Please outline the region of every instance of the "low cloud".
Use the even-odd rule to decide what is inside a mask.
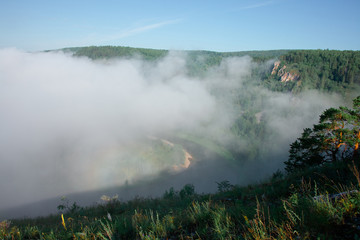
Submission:
[[[73,191],[87,190],[104,184],[93,185],[97,179],[91,179],[93,171],[103,171],[95,168],[107,167],[100,164],[104,159],[94,157],[107,150],[128,142],[151,135],[158,135],[178,129],[195,128],[215,112],[215,103],[213,97],[207,92],[202,83],[185,76],[185,62],[179,57],[170,55],[158,63],[146,63],[139,60],[119,60],[109,63],[97,63],[84,58],[74,58],[62,53],[26,53],[13,49],[0,50],[0,110],[2,114],[0,121],[1,168],[0,172],[1,180],[2,201],[15,204],[24,201],[24,197],[28,201]],[[120,164],[119,175],[123,174]]]
[[[123,184],[125,180],[139,179],[142,175],[157,174],[167,169],[155,167],[149,162],[139,162],[128,154],[128,149],[133,148],[135,143],[151,136],[159,137],[181,132],[191,133],[214,139],[225,146],[230,145],[238,147],[240,152],[246,149],[246,143],[250,139],[239,139],[229,134],[231,127],[239,115],[248,107],[237,101],[237,97],[248,94],[257,102],[261,95],[264,103],[260,105],[259,114],[267,118],[267,127],[276,134],[264,140],[263,152],[260,158],[243,164],[233,172],[229,173],[230,168],[205,171],[194,174],[213,185],[215,179],[207,179],[207,171],[218,174],[217,179],[234,179],[240,183],[260,179],[274,169],[281,167],[287,153],[289,145],[305,127],[309,127],[316,122],[320,113],[327,107],[342,104],[340,98],[311,92],[295,97],[289,94],[269,92],[255,84],[250,84],[252,69],[256,66],[249,57],[224,59],[220,65],[209,70],[204,77],[190,77],[187,73],[186,56],[181,53],[172,52],[167,56],[155,62],[147,62],[137,58],[124,60],[120,59],[103,62],[92,61],[86,58],[75,58],[62,52],[28,53],[13,49],[1,49],[0,54],[0,159],[1,163],[0,178],[1,206],[4,208],[78,191],[84,191],[119,184]],[[207,159],[198,159],[204,167]],[[253,170],[260,174],[254,177]],[[211,165],[214,169],[216,165],[212,162]]]

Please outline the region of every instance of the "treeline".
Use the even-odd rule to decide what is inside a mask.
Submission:
[[[350,84],[355,83],[360,83],[360,51],[351,51],[317,50],[307,50],[305,51],[292,51],[285,55],[280,58],[290,64],[294,64],[297,63],[304,66],[308,66],[308,73],[313,75],[315,72],[319,77],[328,78],[336,82],[346,83]]]
[[[66,51],[70,51],[74,53],[73,55],[77,57],[84,56],[88,57],[93,60],[98,59],[123,58],[130,57],[134,57],[138,56],[146,60],[155,60],[165,56],[169,52],[166,50],[160,50],[141,48],[137,48],[114,46],[88,46],[90,47],[67,48],[62,50]]]
[[[228,52],[224,52],[202,51],[185,51],[187,59],[187,68],[190,75],[201,75],[203,74],[212,67],[220,65],[224,58],[239,57],[250,56],[254,62],[261,63],[271,59],[279,58],[281,56],[287,53],[290,50],[269,50],[267,51],[250,51]]]
[[[257,51],[222,52],[206,51],[202,51],[178,51],[184,53],[184,57],[186,57],[186,65],[189,74],[198,76],[203,74],[210,68],[214,66],[220,65],[223,59],[229,57],[237,57],[248,56],[252,57],[255,62],[262,62],[271,59],[278,58],[288,52],[288,50],[279,50]],[[154,61],[166,56],[169,52],[168,50],[164,50],[141,48],[136,48],[120,46],[91,46],[87,47],[83,47],[65,48],[60,50],[67,52],[72,52],[74,56],[79,57],[84,56],[94,60],[102,59],[121,58],[139,57],[145,60]]]
[[[152,60],[160,58],[165,56],[169,51],[167,50],[156,49],[140,48],[136,48],[121,46],[91,46],[87,47],[82,47],[64,48],[60,50],[66,51],[70,51],[74,53],[74,56],[86,56],[92,59],[108,59],[118,57],[130,57],[138,55],[146,60]],[[278,50],[256,51],[221,52],[207,51],[197,50],[194,51],[180,51],[187,54],[192,59],[200,57],[207,60],[206,62],[211,65],[215,64],[219,64],[223,58],[234,57],[249,56],[253,58],[257,61],[265,60],[279,57],[283,55],[290,50]]]
[[[286,71],[290,73],[296,74],[300,77],[295,81],[290,81],[285,83],[279,82],[281,76],[277,75],[271,75],[265,80],[265,84],[272,90],[283,91],[291,91],[295,93],[308,89],[316,89],[327,92],[339,92],[343,93],[350,89],[357,87],[360,83],[360,51],[347,51],[325,50],[297,50],[295,51],[291,51],[279,57],[280,63],[279,69],[286,65]]]
[[[271,90],[276,91],[289,92],[298,93],[308,89],[317,89],[326,92],[331,92],[346,93],[360,85],[360,51],[315,50],[270,50],[268,51],[250,51],[228,52],[198,51],[180,51],[186,58],[186,65],[188,74],[195,76],[200,76],[206,73],[212,67],[220,65],[223,59],[230,57],[236,57],[251,56],[254,62],[263,63],[272,59],[280,59],[280,64],[279,69],[286,65],[286,72],[292,73],[299,76],[296,81],[280,82],[280,76],[275,74],[271,75],[271,69],[255,69],[256,77],[263,79],[263,85]],[[89,47],[67,48],[61,50],[72,52],[74,56],[78,57],[85,56],[95,60],[100,59],[123,58],[139,57],[145,60],[154,61],[166,56],[170,51],[164,50],[115,46],[91,46]]]

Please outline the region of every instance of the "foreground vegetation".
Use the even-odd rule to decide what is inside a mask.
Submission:
[[[360,235],[360,192],[358,192],[360,184],[359,163],[355,162],[349,165],[343,163],[331,164],[285,176],[280,172],[275,173],[269,181],[260,184],[244,187],[234,186],[226,181],[218,183],[218,193],[209,195],[202,195],[196,194],[192,185],[185,185],[183,189],[178,192],[171,188],[160,198],[152,199],[138,198],[128,202],[121,202],[115,197],[103,197],[103,204],[96,206],[81,208],[74,204],[58,206],[63,212],[55,215],[33,219],[22,219],[2,222],[0,226],[0,239],[7,239],[353,239]]]
[[[320,117],[320,123],[313,128],[316,134],[304,134],[292,145],[286,173],[279,171],[273,174],[272,178],[265,182],[245,187],[232,185],[228,180],[218,183],[218,192],[214,194],[196,194],[194,186],[188,183],[179,192],[171,188],[160,198],[139,198],[126,202],[119,201],[116,197],[102,196],[103,204],[84,208],[68,202],[58,206],[59,214],[41,218],[4,221],[0,224],[0,239],[7,239],[356,239],[360,238],[360,161],[358,150],[360,139],[360,96],[354,100],[354,109],[343,108],[326,110]],[[333,155],[327,155],[330,148],[332,151]]]

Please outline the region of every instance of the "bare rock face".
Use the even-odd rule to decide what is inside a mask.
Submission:
[[[295,81],[299,79],[299,75],[297,74],[293,74],[289,72],[285,72],[281,77],[281,82]]]
[[[271,75],[275,75],[275,74],[279,77],[281,82],[296,81],[300,78],[300,75],[296,73],[292,73],[288,71],[286,71],[287,66],[285,65],[279,69],[280,65],[280,61],[276,61],[272,70]]]
[[[276,61],[275,63],[274,61],[274,66],[272,70],[271,75],[277,74],[276,73],[280,65],[280,61]]]

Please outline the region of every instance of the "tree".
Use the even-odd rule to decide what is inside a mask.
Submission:
[[[168,192],[167,190],[166,190],[163,196],[164,199],[174,199],[177,195],[177,191],[176,193],[173,187],[171,187]]]
[[[195,193],[195,188],[193,184],[186,184],[180,191],[180,195],[181,199],[183,199],[194,195]]]
[[[290,145],[289,158],[285,163],[286,167],[286,171],[291,172],[311,166],[318,166],[328,162],[332,162],[352,160],[359,160],[360,126],[360,96],[359,96],[353,100],[353,109],[343,107],[326,109],[320,117],[319,124],[314,125],[312,129],[308,128],[304,129],[302,136]]]

